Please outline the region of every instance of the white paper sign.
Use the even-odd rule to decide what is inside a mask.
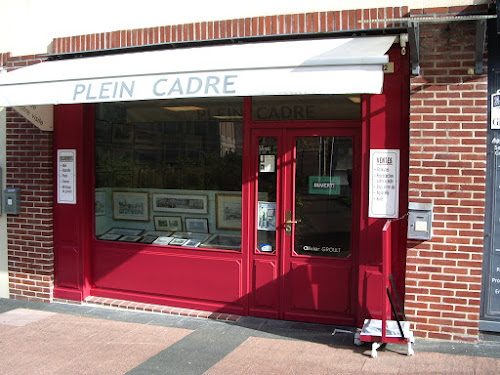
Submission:
[[[76,150],[72,149],[65,150],[61,149],[57,151],[57,163],[58,167],[57,174],[57,203],[66,204],[76,204]]]
[[[370,150],[370,176],[369,199],[369,217],[378,218],[397,218],[399,214],[399,181],[400,159],[400,150],[382,149],[377,150]]]
[[[491,129],[500,129],[500,93],[496,93],[491,95]]]

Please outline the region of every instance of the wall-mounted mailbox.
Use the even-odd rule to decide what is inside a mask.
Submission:
[[[408,239],[429,240],[432,238],[432,221],[433,205],[430,203],[422,203],[410,202],[408,208]]]
[[[21,204],[20,201],[20,188],[8,188],[4,190],[4,212],[7,214],[12,214],[16,215],[20,213]]]

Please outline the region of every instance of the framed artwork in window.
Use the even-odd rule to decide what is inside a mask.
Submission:
[[[149,214],[148,193],[144,192],[113,192],[113,218],[116,220],[149,221]]]
[[[242,199],[241,195],[233,194],[216,194],[216,225],[217,229],[241,230],[242,222]]]
[[[176,212],[180,213],[203,214],[208,213],[208,197],[204,195],[176,194],[153,194],[153,210],[163,212]]]

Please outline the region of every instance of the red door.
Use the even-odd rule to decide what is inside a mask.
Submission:
[[[360,148],[357,128],[327,123],[311,129],[311,124],[280,123],[273,129],[253,129],[252,134],[252,188],[253,226],[250,230],[250,238],[253,248],[250,258],[250,287],[249,314],[283,319],[342,324],[354,324],[356,316],[357,264],[359,224],[359,158]]]

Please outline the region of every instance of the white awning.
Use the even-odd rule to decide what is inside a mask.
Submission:
[[[0,75],[0,106],[12,106],[104,102],[199,97],[323,94],[344,94],[381,93],[383,84],[383,64],[389,61],[385,54],[395,40],[395,36],[371,36],[365,37],[300,40],[183,48],[102,56],[67,60],[43,62]]]

